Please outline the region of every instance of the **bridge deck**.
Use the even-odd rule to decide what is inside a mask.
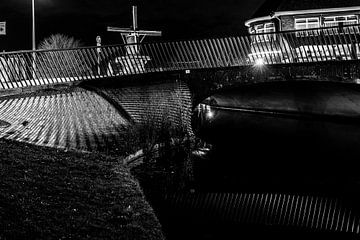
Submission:
[[[0,53],[0,90],[67,82],[87,80],[95,80],[105,78],[148,73],[167,72],[206,69],[219,69],[231,67],[252,66],[259,69],[264,65],[285,65],[291,67],[298,63],[347,62],[360,59],[360,25],[349,25],[349,26],[260,34],[233,37],[169,42],[162,42],[146,43],[139,46],[129,45],[114,45],[98,47],[89,47],[74,49],[28,51]]]

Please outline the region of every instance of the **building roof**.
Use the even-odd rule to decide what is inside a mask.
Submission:
[[[262,21],[267,21],[272,19],[272,18],[284,15],[309,14],[307,13],[324,12],[328,13],[331,12],[337,12],[342,8],[347,11],[352,10],[360,10],[360,0],[266,0],[262,6],[256,11],[252,18],[245,22],[245,25],[249,27],[251,23]]]
[[[315,9],[334,8],[351,7],[356,6],[360,6],[360,0],[284,0],[278,7],[276,11],[291,11],[302,10]]]
[[[314,9],[335,8],[359,6],[360,6],[360,0],[266,0],[262,6],[257,10],[253,16],[253,18],[268,16],[274,12],[290,11],[307,10]]]

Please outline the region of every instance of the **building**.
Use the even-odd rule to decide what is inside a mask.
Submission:
[[[360,0],[272,0],[268,0],[258,10],[252,18],[245,22],[249,32],[252,36],[251,52],[248,57],[253,61],[260,58],[264,58],[268,62],[303,62],[316,60],[351,59],[360,57],[358,34],[359,32],[360,4]],[[281,34],[270,34],[278,31],[285,32]]]

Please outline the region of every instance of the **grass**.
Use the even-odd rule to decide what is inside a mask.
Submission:
[[[163,197],[166,194],[183,189],[190,185],[193,180],[193,165],[191,155],[197,144],[195,138],[184,123],[173,123],[166,118],[167,114],[162,114],[163,118],[160,122],[158,117],[148,114],[145,119],[141,123],[133,125],[128,134],[135,143],[136,141],[136,146],[140,146],[143,151],[142,163],[136,165],[132,168],[131,172],[139,181],[148,199],[150,200]]]
[[[0,139],[0,239],[117,239],[164,239],[161,227],[152,209],[145,199],[142,189],[144,189],[147,199],[165,194],[170,191],[182,188],[192,179],[192,166],[191,161],[192,137],[188,130],[187,123],[182,121],[175,123],[170,118],[170,109],[159,109],[156,104],[148,105],[141,121],[123,129],[123,144],[115,146],[109,145],[100,153],[82,153],[65,151],[19,143]],[[122,157],[135,152],[140,149],[144,151],[143,164],[135,167],[132,171],[122,164]],[[169,101],[168,97],[160,95],[150,100],[154,103]],[[181,107],[177,116],[182,119]],[[142,190],[132,174],[137,178],[141,185]],[[155,145],[160,146],[154,154]]]
[[[0,139],[0,239],[67,239],[71,238],[78,239],[163,239],[161,228],[151,208],[145,199],[139,186],[126,167],[122,166],[117,159],[98,154],[89,154],[74,152],[69,152],[48,148],[13,142]]]

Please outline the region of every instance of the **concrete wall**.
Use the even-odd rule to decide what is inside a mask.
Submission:
[[[190,133],[191,131],[192,96],[189,88],[185,82],[174,80],[160,83],[144,83],[132,86],[108,87],[96,87],[95,91],[97,91],[106,96],[112,102],[122,109],[119,111],[125,111],[134,123],[145,123],[149,118],[154,120],[159,123],[166,121],[168,121],[176,125],[183,125]]]
[[[281,25],[280,23],[281,29],[281,31],[285,31],[294,30],[295,28],[295,21],[293,16],[282,16],[280,17],[281,21]]]

